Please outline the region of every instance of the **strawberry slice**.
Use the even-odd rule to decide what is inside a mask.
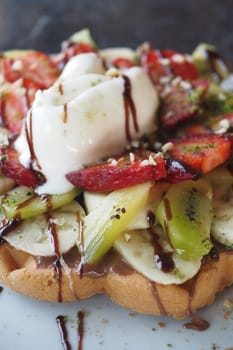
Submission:
[[[21,78],[23,79],[23,87],[28,88],[32,87],[39,89],[45,89],[50,87],[55,81],[60,73],[56,66],[48,55],[44,53],[36,51],[26,51],[24,52],[20,52],[12,57],[4,56],[3,54],[2,65],[2,73],[6,80],[11,83]]]
[[[210,133],[210,129],[205,126],[201,124],[195,124],[191,126],[186,129],[184,133],[185,136],[189,136],[200,135],[208,134]]]
[[[148,51],[143,53],[141,57],[141,63],[148,73],[155,84],[161,83],[160,79],[163,77],[179,77],[184,80],[192,81],[199,78],[199,73],[196,67],[187,56],[179,53],[175,51],[166,49],[160,50],[149,49]]]
[[[73,57],[79,54],[84,53],[95,52],[97,51],[95,47],[89,44],[85,43],[74,43],[76,44],[72,44],[67,47],[64,52],[65,60],[65,62],[67,62]]]
[[[222,115],[212,116],[208,117],[205,121],[205,125],[201,124],[195,124],[187,128],[184,133],[185,136],[197,135],[214,133],[219,134],[223,134],[227,133],[232,132],[233,124],[233,113],[227,113]]]
[[[168,58],[170,61],[170,66],[174,76],[178,76],[185,80],[191,81],[199,78],[199,73],[197,68],[196,67],[188,57],[188,56],[184,55],[172,50],[168,50],[164,49],[166,50],[161,50],[162,55],[164,58]]]
[[[197,180],[201,174],[186,164],[184,164],[181,162],[175,159],[167,159],[166,162],[167,175],[166,180],[171,183],[177,183],[188,180]]]
[[[146,70],[154,84],[156,85],[160,83],[160,79],[163,77],[167,77],[172,75],[169,65],[169,61],[165,64],[160,50],[155,50],[151,49],[141,55],[141,63],[142,67]]]
[[[51,56],[51,58],[53,62],[59,69],[60,70],[62,70],[67,62],[73,57],[77,55],[82,53],[97,52],[97,49],[93,46],[89,44],[85,43],[68,43],[68,45],[65,45],[65,47],[62,52]]]
[[[106,163],[95,165],[69,173],[66,176],[69,181],[75,186],[83,188],[85,190],[96,192],[108,192],[128,187],[150,181],[157,181],[166,177],[167,171],[166,173],[165,161],[160,155],[159,158],[156,154],[144,151],[143,153],[134,153],[126,154],[117,159],[115,159],[110,163]]]
[[[160,113],[160,117],[164,127],[167,129],[173,129],[179,124],[193,117],[199,110],[201,102],[203,97],[206,93],[208,86],[205,81],[198,81],[198,83],[192,84],[188,82],[179,82],[176,84],[172,84],[167,87],[164,91]]]
[[[19,156],[17,152],[14,148],[8,147],[10,148],[5,148],[1,149],[1,169],[4,175],[15,180],[18,185],[23,185],[25,186],[34,188],[39,185],[44,183],[45,180],[42,174],[39,172],[26,168],[21,164],[19,160]]]
[[[126,68],[130,68],[136,65],[134,63],[132,60],[125,58],[117,58],[113,60],[112,63],[116,68],[122,68],[120,69]]]
[[[0,103],[1,124],[4,126],[15,135],[18,135],[20,132],[22,127],[23,121],[26,115],[28,109],[27,106],[27,100],[26,96],[21,94],[17,92],[17,89],[9,89],[7,90],[2,92]]]
[[[198,171],[202,171],[203,173],[207,173],[226,161],[230,156],[231,152],[232,142],[228,137],[220,135],[214,134],[210,134],[208,135],[202,135],[186,137],[179,139],[175,139],[173,142],[173,149],[169,152],[175,159],[180,161],[186,164],[194,169]]]

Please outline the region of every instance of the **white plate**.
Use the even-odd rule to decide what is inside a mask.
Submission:
[[[86,301],[62,304],[56,304],[38,301],[16,294],[5,287],[0,295],[0,350],[63,350],[55,317],[62,314],[68,316],[67,326],[68,330],[68,336],[74,350],[78,349],[77,319],[76,315],[79,310],[84,310],[88,313],[85,317],[83,350],[166,350],[170,349],[185,350],[225,350],[233,347],[233,310],[227,309],[223,304],[226,298],[233,299],[233,289],[229,289],[220,295],[213,306],[202,309],[196,316],[201,317],[210,322],[210,329],[200,332],[184,329],[183,325],[186,321],[177,321],[164,317],[155,317],[136,314],[113,304],[105,296],[98,296]]]

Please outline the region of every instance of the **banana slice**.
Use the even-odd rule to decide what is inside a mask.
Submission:
[[[147,201],[145,205],[134,218],[131,223],[130,222],[126,230],[148,229],[151,225],[150,219],[153,221],[153,215],[155,218],[156,209],[162,198],[170,186],[170,183],[158,183],[151,186],[149,196]],[[92,212],[92,211],[101,206],[104,200],[107,196],[107,194],[90,192],[84,192],[84,199],[88,213]]]
[[[116,240],[114,244],[114,247],[134,269],[149,279],[158,283],[165,284],[181,284],[194,276],[198,271],[201,265],[201,258],[196,258],[198,259],[188,261],[183,259],[174,253],[171,253],[172,260],[174,264],[173,270],[169,272],[165,272],[160,269],[156,263],[155,258],[154,248],[151,242],[151,237],[147,230],[140,230],[136,231],[129,231]],[[163,251],[170,252],[171,248],[167,240],[160,236],[159,244],[163,247]],[[156,236],[160,233],[156,228]]]
[[[52,212],[49,218],[44,215],[36,216],[36,217],[24,220],[20,225],[9,233],[4,238],[8,243],[17,249],[21,250],[33,255],[40,256],[51,256],[56,255],[57,252],[55,251],[54,246],[51,242],[55,237],[51,237],[50,228],[51,222],[52,224],[57,238],[59,254],[63,254],[70,250],[77,242],[79,231],[79,220],[83,219],[85,215],[84,211],[80,205],[75,201],[57,210]]]

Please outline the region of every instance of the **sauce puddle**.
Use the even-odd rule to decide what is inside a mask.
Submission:
[[[203,319],[199,318],[193,318],[191,321],[184,324],[184,328],[189,329],[196,331],[202,331],[207,330],[210,326],[209,322]]]

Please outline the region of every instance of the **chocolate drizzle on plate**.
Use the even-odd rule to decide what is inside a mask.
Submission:
[[[79,311],[77,315],[78,321],[78,350],[83,350],[83,345],[84,329],[84,316],[85,316],[83,311]]]
[[[58,327],[60,335],[61,343],[63,347],[64,350],[71,350],[71,346],[68,340],[68,333],[67,331],[65,317],[61,315],[60,315],[56,317],[56,320]]]
[[[202,331],[207,330],[210,326],[209,322],[208,321],[201,318],[192,318],[191,322],[188,322],[184,324],[184,328],[193,330],[198,331]]]

